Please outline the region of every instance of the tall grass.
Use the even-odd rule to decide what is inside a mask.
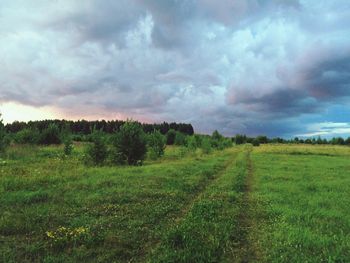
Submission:
[[[265,253],[267,262],[348,262],[350,258],[350,216],[349,211],[350,189],[350,151],[349,147],[329,146],[267,146],[255,150],[253,157],[255,170],[256,186],[255,197],[261,201],[266,218],[261,218],[260,224],[263,229],[260,242]]]
[[[40,147],[33,151],[20,155],[19,149],[11,149],[13,155],[6,165],[0,167],[0,262],[31,262],[35,261],[52,262],[78,262],[82,261],[95,262],[114,262],[139,261],[147,257],[153,246],[167,230],[174,218],[178,217],[183,209],[189,205],[198,193],[202,191],[225,166],[226,161],[231,158],[231,151],[217,152],[210,155],[187,156],[183,158],[176,157],[177,148],[170,148],[162,161],[154,162],[150,161],[142,167],[85,167],[80,160],[82,152],[78,146],[72,158],[61,158],[62,147]]]
[[[200,149],[189,151],[177,146],[166,147],[164,156],[156,160],[147,159],[142,167],[112,166],[88,167],[83,164],[84,145],[76,144],[71,156],[63,158],[63,146],[38,147],[28,146],[11,146],[7,152],[7,159],[0,161],[0,262],[243,262],[348,262],[350,257],[350,216],[348,207],[350,198],[350,148],[338,146],[284,145],[238,146],[206,154]]]

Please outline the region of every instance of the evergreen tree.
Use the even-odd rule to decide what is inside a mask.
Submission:
[[[113,158],[116,163],[126,163],[130,165],[134,165],[141,164],[145,157],[147,150],[147,143],[145,134],[140,124],[137,122],[129,120],[120,128],[120,131],[116,135],[113,140],[113,147],[114,145],[113,154],[114,158]]]
[[[107,148],[103,134],[101,131],[94,131],[92,137],[93,143],[89,145],[88,146],[86,150],[86,158],[85,160],[87,164],[92,163],[95,165],[101,165],[105,162],[108,153]]]

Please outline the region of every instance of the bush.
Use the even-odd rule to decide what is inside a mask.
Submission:
[[[75,135],[71,135],[73,141],[79,142],[83,142],[86,141],[85,135],[77,134],[73,134]]]
[[[163,135],[157,130],[156,129],[153,133],[149,134],[147,138],[148,140],[148,146],[150,151],[150,155],[151,159],[156,159],[164,155],[165,145],[165,139]]]
[[[14,137],[14,141],[19,144],[37,144],[39,140],[40,134],[38,130],[36,129],[32,129],[26,128],[16,133]]]
[[[345,144],[345,140],[341,137],[335,137],[337,138],[332,138],[331,143],[331,144],[336,145],[343,145]]]
[[[1,113],[0,116],[0,155],[4,154],[5,153],[7,148],[9,144],[9,139],[7,135],[6,134],[5,128],[3,122],[1,118]]]
[[[39,144],[49,145],[52,144],[61,144],[60,131],[57,125],[55,124],[50,124],[47,129],[43,130],[39,138]]]
[[[232,147],[233,144],[231,139],[227,138],[223,138],[222,142],[222,146],[223,148],[227,148]]]
[[[268,139],[267,136],[265,136],[259,135],[261,136],[257,136],[256,139],[259,143],[260,144],[267,144],[268,143]]]
[[[345,141],[346,146],[347,145],[350,145],[350,137],[348,137]]]
[[[194,151],[197,149],[199,145],[198,146],[197,141],[195,137],[196,136],[189,136],[187,139],[187,146],[189,150]]]
[[[176,131],[172,129],[171,129],[167,132],[166,137],[166,144],[169,145],[173,145],[175,143]]]
[[[247,139],[248,138],[244,135],[237,134],[235,137],[234,142],[235,140],[236,145],[238,145],[246,143]]]
[[[87,149],[86,150],[86,157],[85,161],[87,164],[91,163],[95,165],[102,165],[105,161],[107,157],[108,153],[107,148],[103,134],[100,132],[94,131],[92,135],[92,140],[93,140],[92,144],[88,145]]]
[[[254,146],[260,146],[260,142],[258,138],[254,138],[256,139],[253,139],[252,144]]]
[[[182,133],[177,131],[176,134],[174,144],[180,146],[186,146],[187,144],[187,140],[186,135]]]
[[[71,136],[67,136],[64,141],[64,155],[68,155],[67,156],[71,155],[71,154],[73,150],[73,143],[72,138]]]
[[[215,130],[212,135],[211,138],[211,143],[212,147],[218,149],[222,149],[220,150],[224,149],[223,143],[224,137],[216,130]]]
[[[211,138],[211,143],[212,147],[217,149],[222,150],[224,149],[232,146],[232,140],[228,138],[226,138],[220,134],[217,130],[215,130],[212,135]]]
[[[211,144],[211,142],[209,138],[207,137],[203,137],[205,138],[202,138],[201,142],[201,146],[200,146],[202,150],[203,153],[208,154],[212,151]]]
[[[147,150],[147,145],[146,136],[143,131],[142,127],[139,123],[129,120],[124,123],[126,124],[121,126],[120,130],[116,135],[113,140],[113,144],[114,148],[112,151],[112,159],[115,163],[120,164],[126,163],[130,165],[134,165],[141,164],[145,157]]]
[[[193,135],[195,139],[197,147],[198,148],[201,146],[202,138],[204,136],[196,134],[194,135]]]

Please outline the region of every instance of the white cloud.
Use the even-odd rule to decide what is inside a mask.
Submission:
[[[320,123],[315,123],[307,125],[307,133],[297,135],[297,136],[304,137],[313,137],[320,136],[330,138],[330,137],[341,136],[346,137],[346,136],[350,137],[350,123],[346,123],[342,122],[341,123],[333,122],[324,122]]]

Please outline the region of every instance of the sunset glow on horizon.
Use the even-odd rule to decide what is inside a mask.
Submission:
[[[26,122],[36,120],[53,119],[60,118],[59,114],[55,113],[54,109],[50,107],[39,107],[29,106],[17,103],[11,102],[7,102],[9,103],[4,103],[0,104],[0,109],[1,117],[5,123],[11,123],[15,121],[22,121]]]
[[[24,122],[39,120],[54,119],[81,120],[81,119],[90,120],[125,120],[132,117],[122,115],[122,114],[101,111],[97,114],[86,112],[76,114],[76,112],[61,112],[53,107],[43,106],[45,107],[38,107],[25,105],[13,102],[9,102],[0,104],[0,110],[1,118],[5,124],[10,123],[17,121]],[[137,118],[138,121],[151,123],[151,120],[141,118]]]

